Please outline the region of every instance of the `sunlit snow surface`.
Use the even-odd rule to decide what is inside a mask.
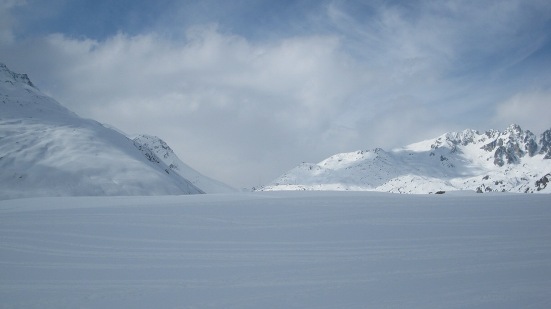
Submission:
[[[551,193],[551,186],[547,187],[547,183],[551,182],[551,128],[538,137],[528,130],[523,130],[517,125],[513,124],[503,131],[491,130],[482,133],[472,130],[446,133],[437,138],[424,141],[388,151],[379,148],[336,154],[316,164],[303,163],[285,173],[267,185],[254,189],[258,191],[322,190],[344,191],[372,191],[402,193],[427,194],[442,191],[457,191],[468,190],[481,192]]]
[[[551,195],[472,194],[416,195],[400,195],[370,192],[264,192],[247,194],[150,197],[77,197],[7,200],[0,201],[0,308],[358,308],[551,308]]]

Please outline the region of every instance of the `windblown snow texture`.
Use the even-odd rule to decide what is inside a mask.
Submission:
[[[195,194],[204,192],[179,174],[170,172],[170,168],[163,163],[152,163],[135,147],[133,141],[115,130],[106,127],[95,121],[81,118],[38,90],[25,74],[18,74],[9,70],[4,64],[0,65],[0,199],[37,196],[133,195]]]
[[[503,131],[492,130],[481,133],[474,130],[447,133],[435,139],[428,140],[390,151],[378,149],[337,154],[316,164],[304,163],[286,173],[268,185],[257,190],[263,191],[284,190],[344,190],[377,191],[403,193],[435,193],[441,191],[468,190],[479,192],[495,192],[551,193],[551,186],[547,185],[551,177],[551,129],[546,131],[538,137],[533,133],[513,124]]]
[[[0,308],[353,308],[549,308],[551,304],[551,195],[453,193],[442,195],[402,195],[373,192],[260,192],[253,193],[151,197],[74,197],[21,199],[0,201]]]

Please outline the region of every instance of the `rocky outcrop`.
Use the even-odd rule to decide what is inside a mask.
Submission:
[[[428,193],[441,191],[470,190],[481,193],[488,192],[550,193],[551,186],[546,186],[551,179],[546,175],[551,168],[551,130],[545,131],[539,138],[529,130],[523,130],[519,125],[513,124],[503,131],[489,130],[483,133],[473,130],[446,133],[432,140],[428,140],[413,144],[387,152],[379,148],[372,150],[337,154],[317,164],[305,163],[281,176],[270,184],[257,190],[357,190],[405,193]]]

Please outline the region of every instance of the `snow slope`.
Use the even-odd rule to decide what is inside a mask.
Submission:
[[[152,162],[159,164],[163,164],[169,167],[170,171],[175,173],[188,180],[195,186],[199,188],[206,193],[227,193],[236,192],[237,190],[223,183],[205,176],[192,168],[180,160],[173,151],[168,144],[158,137],[149,135],[139,135],[133,139],[134,145]]]
[[[134,145],[133,141],[116,131],[106,127],[97,122],[79,117],[39,91],[24,74],[13,73],[4,64],[0,65],[0,199],[36,196],[127,195],[202,194],[201,190],[163,164],[155,164],[147,160],[141,152]]]
[[[523,131],[518,125],[512,125],[502,132],[493,130],[482,133],[472,130],[447,133],[437,138],[417,143],[387,152],[379,148],[371,150],[337,154],[316,164],[304,163],[286,173],[258,191],[295,190],[343,190],[376,191],[404,193],[434,193],[440,191],[469,190],[480,192],[501,191],[499,192],[551,193],[551,186],[546,186],[551,179],[551,130],[547,130],[537,139],[535,134],[527,130]]]
[[[489,194],[401,195],[373,192],[263,192],[246,194],[145,197],[71,197],[6,200],[0,202],[0,308],[551,308],[551,195]]]

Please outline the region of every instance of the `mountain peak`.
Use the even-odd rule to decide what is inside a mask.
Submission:
[[[517,124],[511,124],[510,127],[509,125],[505,131],[505,133],[510,133],[511,135],[520,136],[523,132],[522,128]]]
[[[13,118],[39,118],[49,121],[57,120],[65,123],[78,119],[75,114],[60,104],[52,98],[45,95],[34,85],[26,74],[21,74],[13,72],[4,64],[0,62],[0,93],[1,113],[2,117]]]
[[[494,153],[494,164],[501,167],[505,165],[505,163],[512,164],[518,164],[521,158],[527,155],[531,157],[537,154],[537,151],[540,146],[536,143],[536,136],[528,130],[524,131],[522,129],[518,124],[511,124],[507,129],[502,132],[494,131],[490,133],[486,132],[486,134],[492,141],[480,147],[485,151]]]
[[[0,143],[0,199],[39,196],[129,195],[199,194],[204,192],[184,177],[170,171],[168,166],[161,162],[153,163],[145,158],[128,137],[95,121],[81,118],[33,86],[27,75],[14,73],[4,64],[0,64],[0,131],[2,136]]]
[[[518,124],[512,124],[503,131],[491,130],[482,133],[469,129],[458,132],[449,132],[438,137],[409,145],[390,152],[380,151],[376,154],[353,152],[334,155],[316,164],[304,164],[288,172],[259,190],[341,190],[380,191],[402,193],[432,193],[441,191],[468,190],[480,192],[500,191],[507,192],[534,192],[547,193],[551,192],[551,186],[547,186],[551,179],[551,129],[544,132],[538,141],[533,133],[528,130],[523,130]]]
[[[13,85],[17,83],[21,83],[32,87],[36,89],[37,89],[34,85],[29,78],[27,74],[22,74],[16,73],[10,70],[5,64],[0,62],[0,74],[1,82],[4,83],[8,83]]]
[[[469,129],[467,129],[460,132],[451,132],[447,133],[444,135],[447,141],[448,141],[455,145],[459,144],[464,145],[468,144],[473,142],[474,138],[480,133],[478,131]]]

